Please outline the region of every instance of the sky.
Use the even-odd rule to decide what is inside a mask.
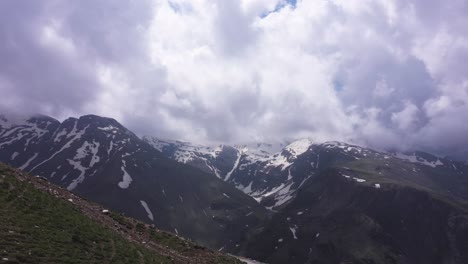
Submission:
[[[2,0],[0,4],[0,112],[41,113],[62,120],[67,117],[94,114],[115,118],[136,133],[201,142],[226,142],[275,141],[308,137],[317,141],[336,140],[352,142],[377,148],[420,149],[440,153],[459,153],[468,151],[468,0],[299,0],[295,1],[275,0],[92,0],[70,1],[48,0]]]

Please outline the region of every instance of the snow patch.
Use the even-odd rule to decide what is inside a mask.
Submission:
[[[35,153],[27,162],[20,167],[18,168],[21,170],[23,170],[28,167],[31,162],[38,156],[38,153]]]
[[[290,181],[292,178],[291,171],[291,167],[289,167],[288,172],[288,176],[287,181]]]
[[[366,181],[366,180],[354,177],[352,178],[359,183],[367,182]]]
[[[241,189],[244,193],[249,194],[252,192],[252,187],[253,181],[251,181],[248,186],[242,189]]]
[[[292,233],[294,239],[298,239],[296,235],[297,229],[297,227],[291,227],[289,228]]]
[[[276,198],[274,199],[276,200],[275,207],[278,206],[279,206],[285,203],[291,199],[293,198],[293,191],[290,190],[294,182],[292,182],[290,183],[280,190],[279,190]]]
[[[128,172],[125,170],[126,166],[126,161],[124,160],[122,160],[122,164],[121,169],[123,173],[123,177],[121,182],[118,183],[118,186],[123,189],[127,189],[132,181],[132,179]]]
[[[360,183],[366,182],[366,180],[364,179],[362,179],[354,177],[348,175],[342,174],[342,176],[349,179],[351,178],[357,182]]]
[[[119,129],[111,125],[109,125],[105,127],[98,127],[98,129],[104,131],[108,131],[106,132],[111,131],[117,130]]]
[[[281,167],[281,170],[283,170],[290,166],[291,164],[286,157],[279,153],[277,154],[275,154],[272,158],[268,160],[268,164],[271,166],[277,167]]]
[[[246,264],[265,264],[254,260],[243,257],[242,257],[231,255],[232,256],[238,259],[242,262]]]
[[[66,173],[63,177],[62,175],[61,181],[65,180],[67,177],[69,173]]]
[[[148,205],[145,201],[141,200],[140,201],[141,205],[142,205],[146,212],[148,217],[151,221],[154,221],[154,217],[153,214],[150,209]]]
[[[80,160],[87,157],[89,154],[93,154],[92,155],[89,165],[90,168],[100,161],[100,157],[96,155],[99,149],[100,143],[93,140],[92,144],[86,141],[85,141],[81,147],[77,149],[77,152],[74,158],[74,160]]]
[[[242,155],[242,152],[238,152],[240,153],[237,153],[237,157],[233,167],[226,175],[224,180],[227,181],[229,180],[232,174],[238,166]]]
[[[67,190],[71,191],[77,187],[77,185],[83,182],[85,178],[85,174],[86,168],[82,166],[80,161],[76,161],[68,159],[69,164],[73,166],[73,168],[79,171],[80,171],[80,175],[75,179],[68,185]]]
[[[11,160],[13,160],[20,154],[18,152],[14,152],[11,157]]]
[[[412,155],[408,155],[403,153],[395,153],[394,156],[400,159],[408,161],[414,163],[416,163],[432,167],[433,168],[437,167],[438,166],[442,166],[445,164],[438,159],[435,161],[429,161],[421,157],[420,157],[413,153]]]
[[[313,143],[314,142],[308,139],[302,139],[300,140],[294,141],[294,142],[285,147],[285,150],[292,154],[294,159],[298,157],[300,155],[306,152]]]
[[[112,150],[113,150],[114,144],[113,140],[114,138],[110,141],[110,142],[109,146],[107,150],[108,155],[109,157]]]
[[[276,193],[285,187],[285,185],[283,182],[281,185],[273,189],[269,192],[261,196],[266,197],[267,197],[271,195]]]
[[[61,138],[62,137],[66,135],[67,135],[67,131],[64,129],[63,128],[60,132],[56,133],[54,140],[54,143],[60,142]]]

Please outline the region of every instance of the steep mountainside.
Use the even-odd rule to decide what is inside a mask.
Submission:
[[[13,120],[2,116],[0,124],[0,160],[14,166],[44,177],[57,184],[114,210],[147,222],[166,230],[191,238],[208,246],[234,252],[240,251],[251,230],[257,226],[266,215],[266,210],[251,198],[232,186],[202,171],[167,158],[132,133],[113,119],[89,115],[78,118],[70,118],[61,123],[51,118],[43,116]]]
[[[241,263],[234,258],[222,255],[162,231],[148,225],[112,212],[98,205],[81,198],[66,190],[54,185],[40,177],[35,177],[1,164],[0,166],[0,263],[159,263]]]
[[[246,148],[230,148],[237,151],[237,155],[231,155],[231,159],[225,162],[232,165],[227,174],[219,174],[220,178],[232,183],[275,212],[272,220],[267,222],[250,241],[246,255],[270,263],[466,263],[468,256],[468,167],[463,163],[437,157],[424,152],[402,153],[386,153],[339,142],[314,143],[308,140],[300,140],[287,146],[280,151],[262,156],[251,155]],[[198,153],[191,151],[190,158],[182,161],[193,166],[200,166],[192,161],[198,159]],[[220,157],[226,146],[216,153]],[[155,139],[144,138],[154,145]],[[176,148],[178,144],[172,143],[171,147]],[[208,159],[208,164],[217,164]]]
[[[316,173],[299,189],[295,198],[275,214],[273,218],[249,244],[247,256],[272,263],[466,263],[468,259],[468,203],[457,196],[448,194],[438,188],[428,189],[429,183],[419,184],[407,177],[400,178],[384,175],[388,171],[379,171],[385,164],[375,163],[372,159],[346,162],[346,168],[337,164]],[[408,164],[401,164],[404,171],[412,167]]]

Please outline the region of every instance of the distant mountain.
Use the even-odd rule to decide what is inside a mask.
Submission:
[[[239,260],[205,248],[168,233],[162,231],[151,226],[108,210],[99,205],[77,196],[39,177],[34,177],[0,163],[0,263],[149,263],[159,264],[164,263],[224,263],[241,264]]]
[[[296,179],[297,184],[294,184],[290,172],[290,167],[301,154],[307,151],[308,147],[313,143],[309,140],[302,140],[294,142],[286,146],[279,144],[257,143],[231,146],[227,145],[220,145],[215,147],[198,145],[187,142],[167,140],[162,140],[155,137],[146,136],[142,139],[147,142],[160,151],[166,156],[179,162],[187,164],[213,174],[219,178],[233,184],[239,189],[250,195],[258,201],[266,197],[275,200],[277,204],[270,206],[271,208],[280,205],[290,199],[291,195],[301,182]]]
[[[158,227],[189,238],[216,249],[221,248],[226,251],[237,252],[241,250],[250,232],[263,221],[267,214],[266,210],[253,199],[229,184],[200,170],[167,158],[113,119],[89,115],[78,118],[70,118],[61,122],[46,116],[10,119],[4,116],[0,117],[0,160],[21,169],[46,178],[56,184],[114,210],[155,225]]]
[[[244,146],[222,146],[215,148],[204,147],[185,142],[163,141],[153,137],[144,137],[145,141],[160,149],[164,155],[184,163],[209,171],[250,195],[275,214],[250,241],[246,255],[270,263],[464,263],[468,261],[468,167],[463,163],[442,158],[423,152],[397,153],[378,152],[374,150],[340,142],[313,142],[309,140],[301,140],[291,143],[277,152],[264,152],[260,155]]]

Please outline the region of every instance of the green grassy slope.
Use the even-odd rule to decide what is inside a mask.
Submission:
[[[101,207],[80,198],[42,179],[26,175],[0,163],[0,263],[241,263],[236,259],[222,255],[146,225],[137,221],[114,213],[104,214]]]

